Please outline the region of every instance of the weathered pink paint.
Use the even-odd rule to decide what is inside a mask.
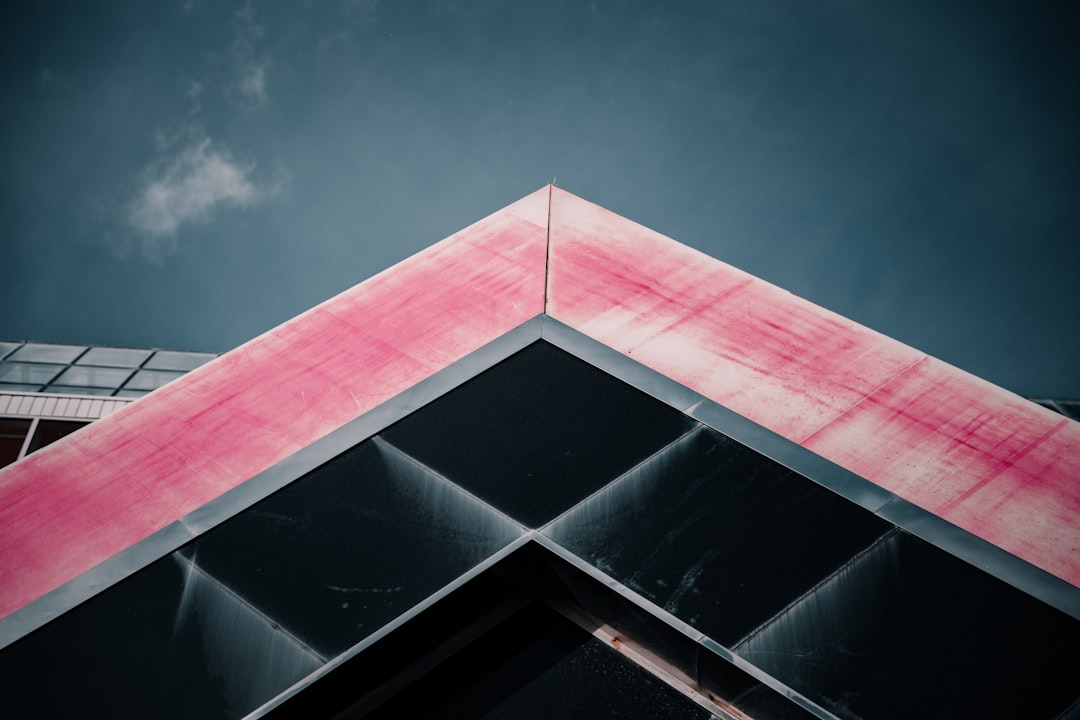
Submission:
[[[542,311],[1073,584],[1080,585],[1080,434],[1079,425],[557,188],[545,188],[170,384],[152,395],[0,472],[0,616],[6,615],[235,486]]]
[[[547,313],[561,321],[718,402],[1075,585],[1080,586],[1080,425],[800,298],[563,191],[552,190]]]
[[[791,439],[801,441],[915,363],[925,355],[774,286],[556,188],[552,200],[548,314]]]
[[[0,616],[5,616],[230,489],[542,311],[549,189],[544,188],[432,247],[211,362],[128,407],[0,472]]]
[[[929,357],[872,394],[803,443],[806,447],[868,478],[891,491],[1074,584],[1080,585],[1080,424],[935,359]]]

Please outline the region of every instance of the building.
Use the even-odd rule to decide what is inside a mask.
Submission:
[[[838,717],[1080,717],[1080,423],[962,372],[551,186],[535,193],[0,472],[0,668],[15,715],[351,717]]]
[[[0,468],[59,439],[94,420],[102,418],[212,359],[217,353],[189,352],[128,348],[76,346],[50,343],[0,341]]]

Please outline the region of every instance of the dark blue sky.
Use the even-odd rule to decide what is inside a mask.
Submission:
[[[0,338],[214,350],[231,348],[556,178],[564,188],[1014,391],[1029,395],[1080,397],[1077,272],[1080,267],[1080,25],[1074,3],[820,2],[498,2],[338,0],[324,2],[8,2],[0,13]]]

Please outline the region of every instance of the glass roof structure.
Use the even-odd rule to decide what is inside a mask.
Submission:
[[[91,346],[64,345],[47,343],[0,341],[0,392],[37,392],[120,397],[140,397],[216,357],[216,353]]]
[[[895,462],[863,475],[827,456],[814,439],[844,429],[839,458],[859,436],[842,398],[884,373],[901,385],[937,377],[938,399],[961,416],[987,404],[1027,439],[1025,456],[1006,455],[1011,469],[1031,456],[1061,460],[1042,465],[1037,491],[1067,501],[1080,432],[1075,421],[955,375],[909,349],[758,287],[726,283],[726,266],[703,264],[712,279],[713,308],[734,296],[791,321],[740,354],[685,322],[661,323],[666,304],[699,290],[680,245],[666,258],[645,248],[668,284],[631,282],[643,264],[607,262],[610,277],[567,283],[569,250],[548,233],[586,239],[581,265],[596,265],[615,229],[620,252],[632,254],[638,227],[549,187],[326,304],[0,472],[8,522],[0,539],[6,617],[0,620],[0,668],[15,715],[107,714],[114,717],[619,717],[740,718],[1075,717],[1080,711],[1080,597],[1066,549],[1077,529],[1041,516],[1058,543],[1040,543],[1042,528],[954,522],[979,509],[979,491],[1003,473],[966,485],[964,470],[980,472],[994,458],[970,454],[961,468],[938,462],[950,426],[921,415],[920,459],[937,467],[939,494],[958,487],[934,507],[895,479]],[[790,352],[780,342],[809,324],[832,329],[809,344],[851,347],[863,368],[835,359],[764,362]],[[897,427],[878,423],[863,452],[876,459],[896,454]],[[1018,488],[1000,514],[1037,511],[1047,499],[1026,497]],[[792,402],[751,417],[730,405],[777,403],[786,389]],[[623,294],[617,304],[600,303],[582,289],[590,284]],[[736,368],[703,370],[709,354],[737,357]],[[429,272],[461,280],[458,288],[416,282]],[[904,392],[887,382],[874,414]],[[987,445],[976,429],[963,438],[967,454]],[[665,354],[651,345],[669,333]]]
[[[93,346],[79,346],[48,343],[0,341],[0,468],[50,444],[91,422],[106,416],[216,357],[213,353]]]

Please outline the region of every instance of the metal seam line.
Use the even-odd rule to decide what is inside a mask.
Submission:
[[[548,199],[547,218],[545,230],[546,243],[545,248],[544,291],[544,296],[543,313],[547,315],[550,283],[551,225],[552,201],[554,183],[554,179],[553,183],[548,185]]]

